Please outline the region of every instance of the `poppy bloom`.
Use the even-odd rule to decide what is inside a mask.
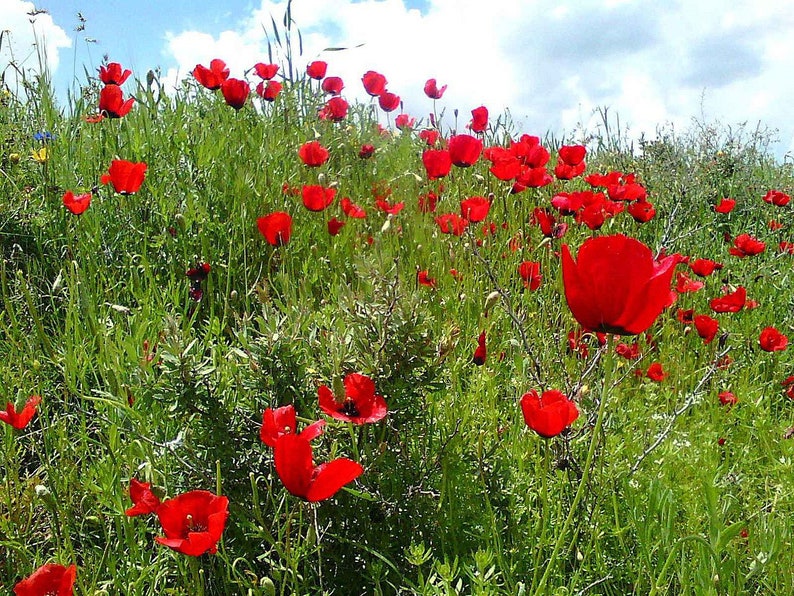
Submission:
[[[452,136],[449,140],[448,149],[452,163],[456,166],[461,167],[468,167],[474,164],[479,158],[482,152],[483,144],[481,140],[470,135],[461,134]]]
[[[225,80],[229,77],[230,71],[223,60],[217,59],[211,61],[209,68],[199,64],[197,64],[193,71],[194,78],[203,86],[210,90],[215,90],[219,89]]]
[[[769,352],[782,351],[786,349],[788,342],[787,336],[778,331],[775,327],[769,326],[761,331],[759,338],[759,344],[762,350]]]
[[[719,328],[719,324],[717,320],[706,315],[698,315],[694,317],[693,322],[699,337],[703,339],[705,344],[711,343],[716,336]]]
[[[542,281],[542,276],[540,272],[540,262],[524,261],[518,265],[518,271],[520,276],[523,281],[525,287],[532,291],[534,291],[538,289]]]
[[[122,66],[118,63],[112,62],[107,64],[107,66],[102,65],[99,69],[99,77],[103,84],[107,85],[111,84],[116,85],[122,85],[132,73],[132,71],[128,69],[122,70]]]
[[[125,514],[130,517],[152,513],[156,512],[161,503],[160,499],[152,492],[150,483],[141,482],[132,477],[130,481],[129,494],[134,506],[125,510]]]
[[[199,556],[205,553],[213,554],[217,552],[217,544],[221,537],[228,515],[228,497],[218,496],[208,491],[194,490],[163,502],[155,511],[166,537],[155,536],[155,541],[176,551],[189,556]]]
[[[700,281],[694,280],[689,277],[683,272],[677,272],[676,277],[676,286],[675,288],[678,293],[686,293],[695,292],[705,287],[705,283]]]
[[[280,82],[271,80],[266,83],[262,82],[259,83],[256,88],[256,93],[265,100],[269,102],[273,102],[281,91],[283,86]]]
[[[739,286],[735,291],[726,294],[720,297],[710,300],[710,306],[713,311],[717,313],[735,313],[740,311],[746,304],[746,290],[743,286]]]
[[[309,77],[316,80],[321,80],[326,76],[327,68],[327,63],[323,61],[313,61],[307,65],[306,72]]]
[[[486,342],[486,332],[482,331],[478,337],[478,345],[473,355],[472,360],[473,363],[478,366],[482,366],[485,362],[487,357]]]
[[[794,242],[780,241],[778,247],[780,252],[789,254],[794,255]]]
[[[635,342],[630,345],[624,342],[620,342],[615,348],[615,353],[620,356],[628,360],[633,360],[639,358],[640,352],[639,343]]]
[[[690,262],[689,265],[690,269],[697,275],[701,277],[706,277],[710,275],[715,271],[723,268],[723,264],[707,259],[697,259]]]
[[[370,96],[375,97],[379,96],[384,93],[387,81],[384,75],[370,70],[365,73],[362,77],[362,83],[366,91]]]
[[[268,408],[263,412],[262,423],[260,430],[260,438],[263,443],[271,448],[274,447],[279,437],[296,432],[296,413],[293,405],[287,405],[276,409]],[[326,423],[322,419],[306,427],[299,435],[309,441],[310,441],[322,434]]]
[[[417,273],[417,282],[421,285],[432,288],[436,288],[436,279],[429,276],[429,272],[426,270],[422,270]]]
[[[525,422],[528,427],[544,438],[551,438],[558,435],[578,418],[579,412],[574,402],[570,400],[559,390],[544,391],[540,396],[537,391],[533,389],[522,396],[520,403]]]
[[[418,200],[418,208],[420,212],[425,213],[435,212],[437,206],[438,196],[435,192],[430,191],[419,195]]]
[[[586,153],[586,148],[581,145],[572,145],[570,146],[562,146],[559,150],[559,159],[554,171],[556,177],[561,180],[570,180],[582,174],[586,168],[586,164],[584,160]]]
[[[738,398],[733,393],[728,391],[723,392],[719,393],[718,398],[721,404],[725,406],[732,406],[738,403]]]
[[[328,150],[323,145],[317,141],[310,141],[302,145],[299,150],[299,156],[305,165],[312,167],[317,167],[322,165],[328,161],[330,155]]]
[[[285,487],[292,494],[310,502],[319,502],[333,496],[345,485],[359,477],[364,471],[362,465],[347,458],[339,458],[318,466],[314,464],[311,443],[305,438],[296,434],[285,434],[277,439],[274,450],[274,463],[276,471]]]
[[[729,198],[722,198],[718,204],[713,208],[716,213],[725,214],[730,213],[734,208],[736,204],[736,200]]]
[[[386,112],[390,112],[396,109],[400,104],[400,97],[396,94],[385,91],[378,96],[378,101],[380,108]]]
[[[562,271],[566,299],[573,316],[585,329],[622,335],[636,335],[648,329],[664,309],[671,304],[670,286],[675,266],[681,257],[672,255],[658,261],[654,260],[650,249],[638,240],[620,234],[586,239],[580,248],[575,263],[567,245],[562,246]]]
[[[0,410],[0,421],[10,425],[15,429],[20,430],[26,427],[36,413],[36,410],[41,401],[41,397],[37,395],[32,395],[27,400],[22,409],[17,413],[15,405],[11,400],[7,402],[5,411]]]
[[[481,106],[471,111],[472,119],[469,125],[470,130],[477,133],[481,133],[485,131],[488,125],[488,119],[489,115],[488,110],[485,106]]]
[[[278,64],[270,64],[258,63],[254,65],[254,69],[257,75],[261,78],[265,80],[269,80],[276,76],[279,68]]]
[[[342,78],[333,76],[335,77],[328,77],[324,79],[321,85],[322,90],[326,93],[333,95],[339,95],[344,87],[344,83]]]
[[[348,197],[343,197],[340,202],[341,207],[344,213],[349,217],[357,219],[362,219],[366,218],[366,211],[357,205],[352,202]]]
[[[318,390],[319,406],[323,412],[335,419],[360,424],[377,422],[384,418],[388,411],[384,397],[375,394],[375,384],[369,377],[358,373],[351,373],[344,378],[345,397],[343,401],[338,402],[333,392],[326,385],[321,385]]]
[[[642,201],[637,201],[630,204],[627,209],[628,212],[637,223],[645,223],[653,219],[656,213],[654,206],[648,201],[644,200]]]
[[[309,210],[315,212],[321,211],[328,207],[333,201],[337,190],[333,188],[326,188],[319,185],[303,185],[301,194],[304,206]]]
[[[128,98],[125,102],[121,88],[117,85],[112,84],[104,86],[100,93],[99,104],[99,111],[105,116],[112,118],[120,118],[128,114],[132,108],[134,102],[134,98]]]
[[[463,218],[475,223],[482,221],[487,217],[491,204],[489,200],[481,196],[474,196],[461,201],[460,205],[461,209],[461,215]]]
[[[447,234],[452,234],[456,236],[461,236],[468,225],[468,221],[454,213],[445,214],[435,217],[435,221],[438,225],[442,233]]]
[[[343,120],[347,114],[349,106],[348,102],[341,97],[337,96],[334,96],[326,102],[325,106],[319,111],[318,115],[321,120],[330,120],[336,122]]]
[[[427,176],[429,180],[439,179],[448,175],[452,166],[452,162],[450,154],[448,150],[440,150],[428,149],[422,152],[422,161],[426,171]]]
[[[668,375],[667,374],[662,367],[662,365],[657,362],[655,362],[649,366],[645,374],[650,380],[655,382],[660,383],[666,379]]]
[[[90,205],[92,196],[91,192],[80,194],[75,196],[72,191],[68,190],[63,196],[63,204],[69,211],[75,215],[80,215],[86,211]]]
[[[107,174],[102,175],[100,180],[102,184],[112,183],[115,192],[122,194],[128,195],[136,193],[139,189],[144,179],[147,168],[147,164],[143,162],[131,162],[124,160],[113,160]]]
[[[40,567],[32,574],[15,585],[13,593],[17,596],[40,596],[44,595],[63,596],[72,596],[76,577],[76,566],[73,564],[68,567],[57,564],[45,564]]]
[[[788,204],[790,200],[790,196],[783,192],[778,190],[771,190],[762,198],[766,202],[772,204],[776,206],[784,206]]]
[[[290,239],[292,228],[292,218],[288,213],[279,211],[264,216],[257,219],[257,226],[260,232],[271,246],[279,246],[286,245]]]
[[[244,105],[250,92],[250,86],[246,81],[233,78],[229,78],[222,83],[221,87],[221,91],[227,104],[237,110],[241,109]]]
[[[766,247],[765,243],[745,233],[746,234],[741,234],[734,239],[734,246],[729,251],[730,254],[742,258],[746,256],[753,256],[762,253]]]
[[[395,126],[401,130],[405,130],[409,131],[412,129],[416,122],[415,118],[410,117],[408,114],[403,113],[398,115],[395,119]]]
[[[419,138],[425,142],[427,146],[432,147],[437,144],[441,137],[440,132],[436,129],[424,129],[418,133]]]
[[[374,146],[370,144],[363,144],[359,150],[358,157],[362,159],[368,159],[374,154],[375,150]]]
[[[426,96],[432,99],[441,99],[443,95],[447,88],[447,85],[443,85],[440,89],[437,85],[437,82],[435,78],[432,78],[427,80],[424,86],[424,92]]]

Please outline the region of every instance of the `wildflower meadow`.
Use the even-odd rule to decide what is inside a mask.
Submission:
[[[246,72],[229,72],[223,56],[195,68],[176,90],[166,90],[156,71],[134,72],[110,58],[90,66],[64,102],[56,99],[46,72],[17,70],[19,84],[0,89],[0,591],[17,595],[556,594],[794,594],[794,347],[794,169],[771,158],[765,131],[697,123],[684,132],[661,126],[656,137],[631,142],[605,118],[598,132],[559,138],[521,128],[506,114],[455,111],[455,89],[444,84],[444,72],[427,72],[425,114],[408,114],[378,63],[356,81],[335,77],[333,52],[311,61],[291,50],[288,21],[276,45]],[[345,99],[352,87],[365,89],[369,103]]]

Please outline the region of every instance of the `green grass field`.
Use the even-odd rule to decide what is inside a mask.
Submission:
[[[0,586],[4,594],[46,562],[77,566],[75,594],[794,594],[792,534],[794,401],[783,384],[794,372],[791,349],[761,350],[758,335],[769,325],[794,339],[794,257],[785,242],[794,242],[793,202],[780,207],[762,200],[769,190],[794,191],[793,167],[770,159],[765,134],[701,125],[684,134],[671,131],[632,147],[607,127],[593,138],[539,139],[549,153],[550,184],[511,194],[512,182],[496,179],[484,158],[430,181],[422,162],[427,119],[401,132],[376,104],[354,104],[341,122],[317,118],[327,99],[317,82],[301,74],[270,104],[253,93],[239,111],[189,77],[177,94],[160,94],[158,78],[137,72],[122,87],[136,102],[126,116],[93,122],[103,83],[92,78],[63,105],[56,104],[46,78],[29,77],[16,96],[5,89],[0,108],[0,405],[42,396],[35,417],[21,430],[0,424]],[[645,332],[597,342],[590,334],[572,351],[567,336],[579,327],[566,301],[559,255],[564,243],[575,256],[585,239],[622,233],[638,239],[654,252],[715,260],[725,267],[702,279],[681,262],[676,269],[705,287],[681,293]],[[259,439],[264,410],[292,404],[300,428],[325,418],[325,433],[312,442],[316,464],[343,457],[362,464],[364,472],[329,499],[314,503],[289,493],[274,466],[274,451]],[[186,555],[154,541],[164,533],[156,514],[128,517],[132,478],[148,483],[161,501],[197,489],[228,497],[228,516],[215,554]],[[634,172],[657,214],[639,224],[625,210],[607,218],[598,231],[551,206],[558,194],[593,190],[586,175]],[[318,407],[318,388],[324,384],[340,396],[348,373],[367,374],[389,407],[381,421],[359,425],[329,418]],[[544,439],[526,425],[518,402],[526,392],[558,389],[576,403],[580,416],[558,436]],[[487,217],[458,235],[443,233],[435,217],[461,211],[461,201],[475,195],[491,201]],[[100,181],[115,159],[147,163],[145,179],[135,194],[121,194]],[[471,133],[462,114],[456,130],[504,148],[526,131],[493,114],[484,134]],[[587,144],[586,171],[570,180],[558,180],[553,173],[561,145]],[[275,247],[259,231],[257,219],[279,210],[292,216],[291,238]],[[337,190],[331,204],[318,213],[303,207],[300,188],[317,184]],[[715,314],[708,301],[744,286],[750,304],[736,313]],[[678,311],[717,318],[720,330],[708,345]],[[547,239],[533,219],[534,208],[545,208],[569,229]],[[298,149],[314,139],[328,149],[329,159],[317,168],[303,165]],[[728,252],[742,233],[766,243],[763,253],[742,258]],[[89,208],[76,216],[62,204],[67,189],[78,195],[95,189]],[[540,286],[526,288],[518,269],[524,260],[540,263]],[[349,217],[340,208],[343,196],[366,210],[366,218]],[[472,361],[483,331],[487,355],[480,367]],[[729,214],[712,210],[724,196],[737,200]],[[654,362],[668,375],[659,382],[644,375]],[[394,215],[377,207],[377,198],[405,207]],[[439,195],[435,213],[420,208],[428,193]],[[444,109],[444,100],[427,100],[427,112]],[[733,406],[720,404],[723,391],[739,398]],[[328,232],[332,217],[344,223],[336,236]],[[358,157],[364,143],[376,148],[369,159]],[[209,264],[207,275],[185,272]],[[636,354],[618,355],[636,341]]]

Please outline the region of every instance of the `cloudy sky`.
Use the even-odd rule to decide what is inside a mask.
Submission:
[[[449,87],[439,107],[460,111],[460,127],[468,122],[470,109],[485,104],[494,117],[508,109],[519,131],[534,134],[594,131],[601,120],[596,110],[606,106],[632,138],[656,135],[657,127],[671,125],[684,132],[695,120],[735,127],[745,122],[749,131],[760,125],[778,131],[773,149],[778,158],[794,159],[794,119],[789,115],[794,98],[794,0],[680,0],[292,0],[292,19],[302,35],[303,55],[295,45],[295,65],[300,68],[315,58],[329,62],[329,74],[343,77],[347,99],[366,99],[359,79],[366,70],[376,70],[387,76],[389,90],[403,97],[405,112],[423,118],[433,107],[421,90],[430,76]],[[93,73],[105,55],[131,68],[142,79],[150,68],[160,67],[166,81],[177,81],[197,65],[218,57],[224,59],[238,78],[256,62],[267,61],[268,38],[275,44],[271,17],[281,26],[287,0],[169,0],[38,0],[34,8],[47,10],[30,21],[34,3],[21,0],[0,0],[3,28],[7,30],[0,51],[0,71],[12,50],[17,61],[31,67],[39,62],[32,47],[34,30],[60,92],[85,80],[84,67]],[[84,30],[78,31],[78,11],[85,19]],[[326,51],[332,47],[347,47],[341,51]]]

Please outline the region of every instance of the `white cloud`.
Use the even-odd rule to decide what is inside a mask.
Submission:
[[[424,118],[433,107],[421,90],[430,76],[449,87],[439,106],[460,110],[459,129],[468,122],[470,109],[486,104],[494,118],[508,108],[522,131],[542,135],[548,130],[558,133],[590,120],[597,107],[608,107],[637,138],[643,131],[653,137],[657,126],[672,123],[682,128],[703,115],[727,124],[759,122],[779,130],[784,142],[778,153],[794,148],[794,126],[787,114],[794,88],[789,59],[794,53],[794,43],[789,33],[794,25],[794,0],[758,3],[754,0],[737,0],[728,8],[719,0],[677,3],[672,6],[652,0],[582,0],[575,3],[546,0],[429,0],[424,11],[406,8],[403,0],[302,0],[292,4],[292,18],[303,37],[304,56],[294,56],[297,70],[318,57],[329,62],[329,74],[344,78],[346,98],[368,100],[359,81],[364,72],[373,68],[387,76],[389,90],[401,96],[407,113]],[[238,78],[256,62],[267,60],[267,35],[276,50],[270,17],[276,21],[281,36],[286,1],[261,0],[261,5],[233,29],[214,37],[198,31],[169,32],[166,50],[179,64],[168,76],[187,75],[195,65],[218,57],[224,59]],[[351,48],[340,52],[322,52],[333,45]],[[293,29],[294,47],[297,54],[297,31]]]
[[[0,0],[0,12],[3,16],[2,26],[3,30],[2,48],[0,46],[0,72],[5,72],[5,81],[7,85],[13,85],[19,78],[19,74],[13,65],[26,72],[31,70],[38,73],[43,60],[51,75],[59,66],[61,49],[71,47],[72,43],[66,32],[54,23],[52,17],[45,13],[32,16],[35,8],[33,3],[20,0]]]

